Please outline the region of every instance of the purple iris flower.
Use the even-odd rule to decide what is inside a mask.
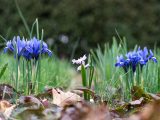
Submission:
[[[134,52],[130,52],[126,54],[126,60],[129,60],[130,67],[131,67],[133,72],[137,71],[136,70],[136,67],[139,62],[140,58],[138,54],[136,53],[138,52],[132,51]]]
[[[38,60],[38,59],[41,53],[42,54],[47,53],[50,57],[52,54],[52,53],[48,48],[47,44],[46,43],[42,41],[37,39],[38,38],[33,37],[30,41],[27,41],[27,46],[24,48],[26,48],[24,53],[24,57],[29,60],[29,59],[33,58],[32,59]]]
[[[145,63],[147,63],[149,59],[148,58],[149,52],[148,54],[148,50],[145,46],[143,50],[140,49],[140,46],[137,52],[140,58],[140,62],[139,60],[141,67],[144,67],[142,66],[147,64]]]
[[[22,55],[26,60],[28,60],[33,59],[38,60],[38,59],[40,55],[41,54],[43,54],[47,53],[50,57],[52,54],[52,53],[48,48],[47,44],[46,43],[42,41],[37,39],[34,37],[30,40],[29,41],[25,41],[23,37],[22,41],[19,36],[15,37],[14,36],[13,40],[11,40],[6,43],[6,47],[4,48],[4,52],[5,54],[8,50],[14,53],[16,58],[17,55],[18,59],[19,60]]]
[[[15,58],[17,56],[19,60],[20,58],[23,54],[24,49],[25,51],[26,43],[26,42],[23,37],[22,41],[18,35],[16,38],[15,36],[11,42],[11,40],[6,43],[6,47],[4,49],[4,53],[5,53],[9,50],[14,53],[15,53]]]
[[[150,51],[150,54],[148,58],[149,60],[153,60],[156,64],[157,62],[156,56],[155,58],[153,54],[153,53],[150,49],[149,53]]]
[[[153,52],[150,50],[149,52],[148,50],[145,46],[143,50],[140,49],[140,46],[137,51],[133,51],[129,52],[126,54],[125,59],[121,54],[121,56],[117,58],[117,63],[114,65],[117,67],[123,67],[126,73],[129,67],[130,68],[131,68],[134,73],[136,70],[136,68],[139,64],[140,66],[142,71],[143,66],[147,64],[148,61],[151,60],[156,63],[157,63],[157,60],[155,56],[154,58]]]
[[[127,72],[129,67],[129,64],[130,60],[128,59],[129,60],[125,60],[123,56],[121,55],[117,57],[117,63],[115,65],[116,67],[120,66],[118,67],[123,67],[124,71]]]

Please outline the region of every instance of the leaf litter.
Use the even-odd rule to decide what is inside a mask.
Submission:
[[[107,102],[103,101],[100,99],[94,99],[97,98],[97,97],[93,91],[86,88],[78,88],[74,91],[78,90],[80,94],[76,94],[78,93],[71,91],[66,92],[58,88],[51,88],[46,90],[42,93],[34,96],[30,95],[31,96],[25,96],[21,95],[16,101],[17,102],[13,102],[12,94],[16,91],[10,86],[6,85],[2,84],[3,85],[0,85],[1,94],[2,95],[3,92],[1,88],[3,88],[7,86],[7,93],[9,97],[3,97],[1,96],[0,107],[0,119],[3,120],[18,120],[16,119],[23,120],[156,120],[160,119],[160,98],[158,94],[145,93],[143,90],[138,87],[134,86],[131,92],[132,92],[132,100],[129,102],[123,102],[123,104],[116,105],[116,107],[115,108],[111,108],[108,104]],[[94,101],[86,101],[82,98],[81,93],[84,91],[88,91]]]

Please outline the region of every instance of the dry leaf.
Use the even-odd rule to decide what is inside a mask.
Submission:
[[[149,104],[145,107],[144,108],[140,114],[140,116],[141,120],[160,120],[160,100],[157,100],[155,101],[150,104]]]
[[[155,94],[149,93],[149,94],[152,98],[152,99],[156,100],[160,100],[160,96],[159,96]]]
[[[12,106],[8,101],[4,100],[0,101],[0,112],[5,112],[6,109]]]
[[[160,100],[156,100],[151,103],[146,105],[139,114],[135,115],[133,115],[127,120],[160,120]]]
[[[82,101],[82,98],[78,95],[74,93],[67,91],[69,92],[64,92],[59,89],[52,89],[53,99],[53,104],[55,104],[59,106],[65,106],[66,105],[75,103],[79,101]]]
[[[38,109],[40,106],[43,106],[39,99],[35,98],[37,97],[31,96],[21,96],[19,99],[19,103],[22,104],[28,105],[29,106],[33,105],[37,105]]]
[[[6,109],[4,113],[3,113],[6,119],[10,118],[12,112],[16,106],[17,105],[12,105],[12,106]]]
[[[0,102],[0,112],[2,112],[4,117],[7,119],[9,118],[12,112],[16,105],[13,105],[8,102],[9,101],[3,100],[1,101]]]
[[[140,105],[144,99],[142,96],[139,100],[137,100],[129,102],[131,105]]]
[[[64,120],[111,120],[111,116],[107,106],[102,104],[101,105],[89,104],[85,102],[80,102],[75,104],[64,108],[62,112],[61,118],[59,119]]]
[[[0,99],[10,100],[10,99],[14,97],[12,96],[16,94],[17,95],[19,95],[19,94],[13,87],[8,84],[0,84]]]
[[[101,106],[96,106],[92,107],[91,111],[88,113],[88,115],[83,119],[86,120],[111,120],[111,116],[107,106],[103,105],[99,105]]]

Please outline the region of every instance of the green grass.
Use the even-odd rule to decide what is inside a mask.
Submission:
[[[69,63],[65,60],[61,60],[51,57],[53,58],[47,58],[43,57],[41,61],[41,83],[39,83],[41,87],[40,86],[40,91],[42,91],[43,90],[45,86],[54,87],[61,87],[65,89],[66,89],[70,86],[71,80],[73,76],[75,73],[70,63]],[[0,56],[0,68],[4,66],[5,63],[8,63],[8,66],[6,70],[0,80],[0,83],[3,83],[13,85],[13,82],[16,78],[16,61],[12,54],[11,56],[6,54],[1,53]],[[23,81],[23,77],[21,73],[20,80],[21,83]],[[18,90],[23,90],[25,86],[19,86],[22,87]]]
[[[104,99],[102,100],[107,100],[108,102],[113,103],[113,100],[116,99],[123,99],[124,101],[124,94],[126,94],[126,90],[128,93],[127,93],[128,95],[130,91],[129,90],[127,91],[123,86],[127,85],[126,84],[126,74],[128,74],[129,73],[124,73],[123,68],[121,68],[115,67],[116,59],[116,57],[120,55],[121,54],[125,54],[131,50],[136,49],[137,49],[137,46],[136,45],[133,49],[127,50],[127,46],[125,40],[126,39],[122,40],[120,44],[117,43],[115,38],[113,38],[113,42],[111,46],[109,44],[105,44],[104,49],[98,46],[98,48],[94,50],[91,51],[94,58],[96,70],[95,74],[96,74],[95,80],[94,83],[95,86],[94,86],[96,93],[102,97]],[[151,61],[148,62],[146,66],[143,67],[143,72],[142,74],[144,82],[144,90],[147,92],[158,93],[160,90],[160,75],[157,73],[160,73],[160,65],[159,60],[160,50],[159,50],[155,48],[153,51],[154,51],[154,56],[157,58],[158,62],[157,64],[156,64]],[[136,73],[136,77],[137,75],[139,73]],[[131,80],[130,83],[132,82]]]
[[[92,54],[94,58],[96,67],[96,72],[97,76],[95,82],[95,90],[97,94],[101,96],[104,100],[111,101],[112,101],[112,98],[115,93],[118,87],[119,89],[121,85],[120,86],[121,81],[121,77],[123,77],[123,70],[119,69],[118,70],[115,66],[117,54],[118,56],[120,52],[124,52],[126,48],[126,44],[124,42],[122,47],[122,45],[118,45],[115,38],[113,38],[113,43],[111,47],[110,48],[109,44],[105,44],[104,49],[103,51],[102,48],[98,46],[98,48],[96,50],[92,51]]]

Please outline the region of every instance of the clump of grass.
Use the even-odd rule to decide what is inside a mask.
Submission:
[[[39,92],[42,91],[43,91],[45,86],[54,87],[64,87],[62,88],[67,89],[69,86],[71,82],[72,78],[74,75],[73,69],[69,63],[65,60],[61,60],[57,58],[58,59],[51,57],[53,58],[48,58],[42,57],[41,63],[42,61],[41,68],[41,82],[39,84]],[[8,63],[8,68],[7,66],[6,70],[3,75],[0,79],[1,82],[0,83],[4,83],[9,84],[13,86],[14,82],[16,78],[16,71],[15,64],[15,60],[12,56],[5,54],[2,53],[0,56],[0,66],[2,66],[7,63]],[[26,86],[23,86],[21,83],[23,80],[23,74],[21,74],[19,79],[20,79],[20,85],[18,90],[22,92]],[[21,65],[21,69],[23,68]]]
[[[113,38],[113,43],[110,47],[109,44],[107,44],[105,46],[103,51],[102,48],[98,46],[99,47],[95,50],[92,50],[91,52],[94,58],[96,69],[96,76],[94,84],[96,93],[102,97],[104,99],[102,100],[107,100],[108,102],[113,103],[113,101],[115,98],[121,100],[121,99],[125,100],[127,98],[123,99],[126,92],[127,91],[128,91],[126,96],[130,96],[130,92],[131,88],[129,89],[128,90],[129,86],[125,87],[127,83],[125,82],[129,82],[129,84],[133,83],[135,78],[135,80],[136,80],[144,78],[143,79],[143,87],[145,91],[150,92],[158,92],[159,90],[159,84],[160,79],[159,74],[158,75],[160,69],[159,67],[159,63],[157,64],[152,63],[154,62],[148,62],[143,68],[142,73],[140,73],[136,72],[135,76],[130,74],[129,76],[129,73],[133,71],[131,70],[130,70],[126,73],[125,74],[123,69],[117,68],[115,66],[117,56],[118,56],[121,54],[125,55],[127,52],[127,46],[125,41],[125,37],[120,43],[120,44],[117,43],[115,38]],[[154,56],[157,57],[157,61],[159,61],[159,59],[157,56],[156,49],[154,49]],[[138,49],[137,48],[137,46],[135,46],[134,50]],[[132,78],[128,81],[127,80],[128,78]]]
[[[127,47],[125,42],[122,42],[122,44],[118,44],[115,37],[113,37],[113,43],[111,47],[110,46],[109,44],[105,44],[104,49],[103,51],[99,45],[98,48],[95,50],[91,50],[92,55],[94,59],[96,68],[96,76],[94,83],[96,93],[102,97],[103,99],[111,102],[112,100],[112,98],[115,93],[118,87],[119,88],[120,88],[121,78],[123,75],[124,74],[122,70],[118,69],[117,70],[115,66],[116,60],[117,55],[121,52],[125,52]]]

